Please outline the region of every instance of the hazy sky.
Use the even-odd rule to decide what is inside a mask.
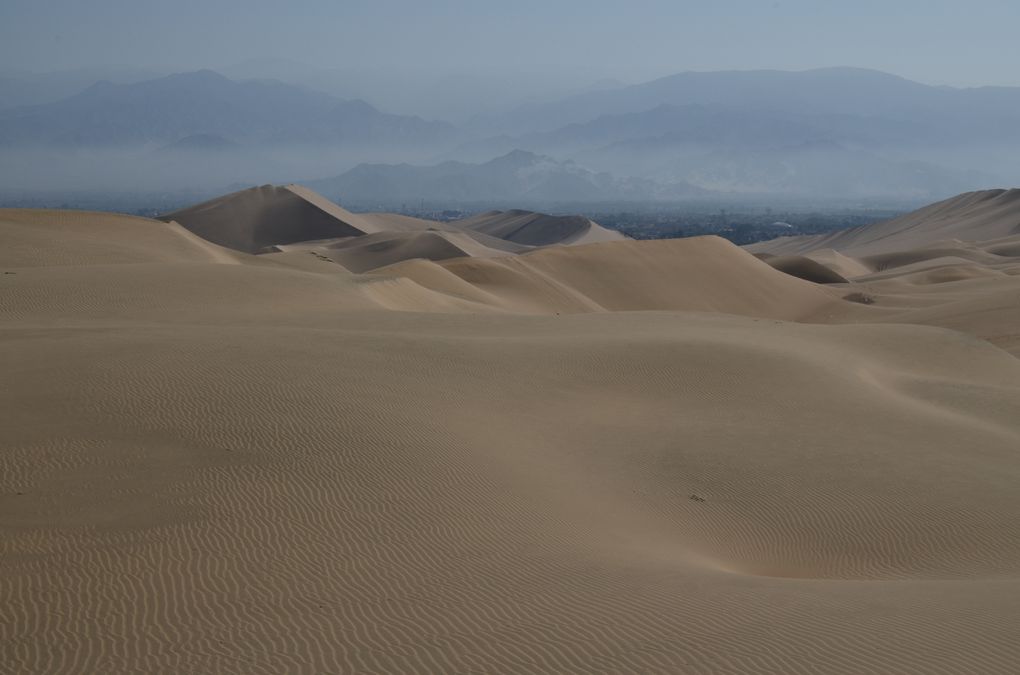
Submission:
[[[1013,0],[631,0],[627,2],[588,0],[312,0],[286,2],[281,0],[0,0],[0,69],[38,71],[100,65],[124,65],[179,69],[223,66],[253,58],[286,58],[328,68],[434,69],[438,73],[479,69],[524,71],[550,66],[637,81],[685,70],[774,68],[793,69],[841,65],[877,68],[929,83],[963,85],[1001,84],[1020,85],[1019,1]]]

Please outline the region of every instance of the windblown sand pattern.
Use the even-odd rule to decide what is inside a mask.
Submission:
[[[1020,273],[1008,237],[946,266],[914,255],[901,277],[861,256],[827,259],[866,273],[849,282],[820,285],[789,275],[717,238],[658,242],[612,241],[480,257],[402,260],[367,274],[354,274],[321,245],[256,256],[219,248],[175,224],[103,214],[0,210],[0,411],[0,525],[0,672],[18,673],[630,672],[635,673],[1015,673],[1020,657],[1020,361],[1012,354]],[[968,266],[989,271],[939,280],[938,272]],[[843,299],[851,293],[871,294],[871,304]]]

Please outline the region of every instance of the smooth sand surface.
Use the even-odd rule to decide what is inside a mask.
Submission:
[[[774,673],[1016,673],[1020,648],[1020,360],[998,347],[1019,348],[1020,258],[909,269],[904,275],[822,286],[785,274],[719,238],[650,242],[618,241],[541,249],[512,256],[399,261],[368,274],[353,274],[319,248],[253,256],[221,248],[172,223],[105,214],[0,210],[0,522],[0,673],[337,673],[341,672]],[[922,277],[958,265],[995,272],[942,282]],[[841,299],[852,292],[869,296],[869,303]]]

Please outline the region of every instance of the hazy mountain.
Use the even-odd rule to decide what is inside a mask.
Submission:
[[[217,135],[209,134],[195,134],[180,139],[161,148],[157,152],[165,153],[174,152],[221,153],[239,148],[238,144]]]
[[[838,125],[793,123],[751,115],[718,113],[706,126],[692,125],[657,136],[639,137],[571,153],[578,161],[593,169],[667,182],[683,181],[707,190],[751,194],[813,195],[819,197],[852,196],[875,196],[914,199],[936,198],[972,189],[1001,180],[993,172],[967,168],[951,159],[943,164],[911,158],[909,150],[884,137],[893,129],[873,128],[857,130],[854,119],[823,119]],[[901,139],[911,138],[912,131],[904,130]],[[730,123],[745,116],[744,123]]]
[[[114,83],[127,84],[157,78],[164,74],[150,70],[111,67],[109,68],[86,68],[74,70],[39,73],[16,71],[0,71],[0,109],[36,105],[53,102],[76,94],[99,81],[106,80]]]
[[[923,199],[972,189],[994,182],[994,178],[980,172],[946,168],[920,161],[895,161],[865,150],[848,148],[834,142],[811,142],[775,148],[727,148],[692,156],[675,155],[661,165],[654,174],[668,180],[685,181],[707,190],[745,194],[773,194],[810,197],[821,197]]]
[[[959,89],[927,86],[875,71],[838,68],[795,73],[764,71],[679,74],[639,85],[586,93],[544,105],[519,108],[513,115],[492,122],[504,133],[463,144],[444,158],[470,161],[520,148],[578,162],[594,170],[664,182],[686,182],[708,190],[741,193],[813,194],[819,197],[842,195],[935,199],[988,184],[1020,181],[1020,88]],[[530,128],[530,133],[507,133]]]
[[[682,106],[694,104],[713,105],[748,111],[779,111],[799,114],[850,115],[914,121],[926,120],[943,128],[983,120],[987,125],[982,128],[956,128],[961,137],[984,136],[995,133],[1019,134],[1014,122],[1020,111],[1020,88],[990,87],[967,89],[929,86],[877,71],[853,68],[825,68],[798,72],[764,71],[686,72],[631,86],[581,93],[548,103],[523,106],[504,116],[479,117],[474,122],[476,127],[498,132],[515,134],[553,130],[569,124],[586,122],[607,115],[647,111],[663,104]]]
[[[840,114],[805,114],[744,110],[714,105],[692,104],[681,106],[663,104],[642,112],[601,116],[589,122],[571,124],[551,132],[532,135],[528,141],[564,147],[574,146],[587,147],[637,139],[666,137],[673,143],[758,147],[826,140],[872,145],[893,142],[906,144],[924,138],[924,129],[901,121]]]
[[[395,204],[423,199],[448,202],[499,202],[516,201],[527,204],[557,202],[662,199],[689,197],[703,192],[680,182],[667,185],[644,179],[621,179],[604,172],[593,172],[570,161],[566,162],[520,150],[515,151],[481,164],[450,161],[432,166],[362,164],[343,174],[332,178],[304,182],[311,188],[347,203]]]
[[[11,189],[84,190],[199,190],[236,183],[288,182],[297,177],[350,168],[363,161],[420,161],[451,143],[457,131],[447,123],[384,113],[362,100],[346,100],[298,86],[269,81],[236,82],[207,69],[130,84],[99,82],[75,95],[52,103],[0,111],[0,182]]]
[[[211,71],[198,71],[127,84],[100,82],[57,102],[0,110],[0,180],[11,187],[154,189],[290,181],[357,169],[333,179],[356,199],[473,201],[525,198],[535,201],[674,199],[704,190],[732,193],[934,199],[993,183],[1020,182],[1020,88],[959,89],[928,86],[875,71],[837,68],[800,72],[760,71],[680,74],[629,87],[607,81],[548,104],[521,106],[508,115],[476,119],[469,129],[381,111],[369,103],[270,79],[233,80]],[[261,74],[321,85],[333,91],[397,90],[407,103],[476,98],[480,107],[497,101],[490,93],[500,78],[487,83],[447,74],[444,84],[429,76],[402,89],[386,79],[373,83],[367,71],[314,69],[294,63],[272,61],[234,67],[239,78]]]
[[[604,115],[587,122],[570,124],[552,131],[518,136],[501,135],[461,145],[453,154],[462,159],[499,154],[513,148],[564,155],[603,148],[632,141],[647,142],[654,146],[682,146],[709,149],[724,147],[765,148],[824,141],[869,147],[910,146],[924,142],[931,134],[925,126],[894,120],[839,114],[808,114],[744,110],[715,105],[692,104],[681,106],[662,104],[652,109],[635,113]]]
[[[452,137],[453,129],[447,123],[426,121],[416,117],[385,114],[361,100],[345,100],[301,87],[269,81],[236,82],[207,69],[124,85],[102,81],[75,95],[53,103],[0,111],[0,143],[5,145],[116,146],[172,143],[189,136],[213,135],[241,144],[283,145],[304,143],[350,146],[432,145]]]
[[[463,122],[478,114],[512,110],[526,103],[538,103],[574,94],[620,87],[623,83],[608,78],[598,69],[563,66],[541,69],[489,68],[479,69],[467,64],[460,70],[439,72],[407,62],[396,69],[361,63],[343,68],[323,68],[286,59],[269,58],[249,60],[217,69],[232,79],[242,80],[267,78],[308,87],[344,98],[364,99],[388,112],[408,113]]]

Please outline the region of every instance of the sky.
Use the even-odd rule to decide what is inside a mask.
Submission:
[[[131,66],[174,71],[221,67],[251,59],[287,59],[321,67],[406,72],[521,72],[556,69],[637,82],[681,71],[771,68],[795,70],[829,66],[856,66],[882,70],[927,83],[961,86],[1020,85],[1019,1],[1013,0],[707,0],[630,0],[626,2],[590,0],[296,0],[292,2],[253,0],[1,0],[0,5],[0,70],[49,71],[98,66]]]

